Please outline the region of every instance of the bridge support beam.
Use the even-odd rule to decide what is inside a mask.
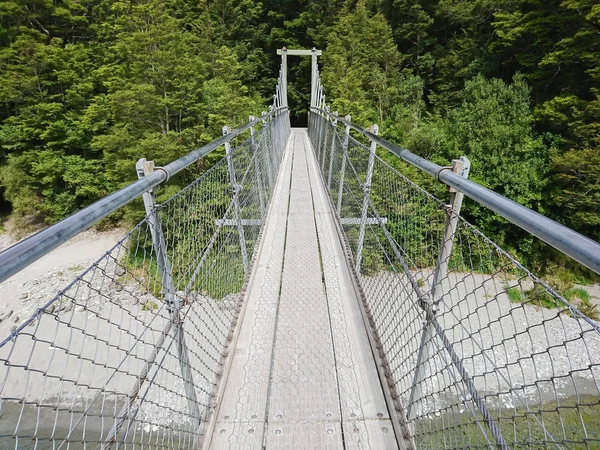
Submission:
[[[302,49],[288,49],[285,47],[277,50],[277,54],[282,56],[281,70],[283,93],[283,102],[282,106],[288,106],[287,97],[287,56],[312,56],[311,73],[311,100],[310,105],[315,107],[318,103],[318,90],[317,86],[318,74],[318,56],[322,55],[322,51],[315,48],[310,50]]]
[[[327,135],[329,120],[329,116],[326,116],[323,126],[323,142],[320,151],[320,160],[316,162],[320,163],[322,173],[325,173],[325,168],[326,154],[328,146]],[[330,111],[330,106],[328,104],[325,108],[328,114]]]
[[[331,142],[330,159],[328,173],[328,185],[327,183],[328,190],[331,190],[331,183],[333,166],[333,162],[335,151],[335,146],[337,131],[337,118],[332,121],[332,138]],[[338,115],[338,111],[334,111],[333,113],[336,118]]]
[[[258,151],[258,144],[256,143],[254,126],[250,127],[252,153],[254,161],[254,166],[256,179],[256,183],[258,191],[260,212],[261,218],[265,218],[265,210],[266,212],[265,202],[263,196],[264,195],[263,182],[261,175],[259,158]],[[255,116],[249,116],[249,121],[252,122],[255,120]]]
[[[434,273],[430,295],[431,301],[431,307],[435,313],[443,296],[442,281],[447,277],[449,261],[452,251],[461,208],[464,195],[451,187],[451,196],[444,228],[443,236]],[[429,356],[429,348],[436,332],[431,321],[426,321],[421,337],[417,362],[412,384],[408,406],[408,420],[412,421],[416,416],[417,410],[415,403],[421,398],[422,392],[421,385],[426,377],[425,370],[425,364]],[[464,156],[457,160],[453,160],[451,170],[467,179],[471,162]]]
[[[344,185],[345,171],[346,167],[348,146],[349,142],[350,130],[350,125],[346,125],[345,130],[344,136],[344,140],[342,146],[342,160],[340,174],[340,178],[338,190],[337,209],[338,216],[341,217],[342,197]],[[351,121],[351,116],[346,114],[345,119],[349,124]]]
[[[313,47],[312,51],[311,78],[311,99],[310,106],[312,107],[316,106],[317,102],[317,92],[318,86],[317,88],[318,70],[318,59],[317,49]]]
[[[317,140],[317,150],[316,148],[317,158],[321,157],[320,156],[320,151],[322,143],[323,137],[323,131],[322,133],[323,128],[326,118],[325,114],[321,113],[317,113],[320,114],[323,120],[318,121],[317,135],[318,139]],[[319,97],[318,102],[319,108],[324,109],[326,100],[323,91],[323,87],[319,85]]]
[[[158,268],[161,276],[163,294],[171,317],[172,330],[177,348],[177,353],[190,415],[194,422],[194,426],[199,426],[200,414],[193,377],[180,313],[181,304],[179,298],[176,294],[175,285],[167,252],[167,247],[164,237],[162,225],[156,206],[156,200],[154,190],[150,190],[142,194],[146,213],[148,217],[154,250],[156,255]],[[149,175],[154,171],[154,163],[143,158],[136,163],[136,169],[139,180]]]
[[[369,197],[371,186],[374,166],[376,147],[376,142],[371,141],[369,157],[366,178],[363,188],[364,193],[362,209],[361,210],[361,221],[357,249],[355,264],[355,269],[358,275],[360,273],[360,268],[361,264],[364,241],[366,223],[369,203]],[[371,128],[371,131],[374,135],[378,135],[378,127],[375,123]]]
[[[234,212],[237,225],[237,228],[244,271],[247,275],[249,269],[246,242],[245,239],[244,228],[242,222],[241,208],[239,200],[239,195],[243,186],[237,184],[234,164],[232,155],[232,151],[230,143],[226,141],[225,146],[228,168],[232,190],[232,194],[234,206]],[[226,135],[232,130],[228,127],[223,127],[223,135]]]
[[[273,173],[272,150],[268,148],[266,153],[267,171],[267,177],[269,185],[269,190],[271,190],[274,184]],[[272,142],[270,131],[271,130],[270,126],[267,130],[268,134],[268,142]],[[265,127],[268,125],[266,119],[262,119],[262,126]],[[266,114],[264,110],[261,114],[262,114],[263,118]]]
[[[287,49],[288,48],[284,47],[281,54],[282,56],[281,74],[282,80],[281,79],[282,85],[281,83],[282,89],[282,104],[279,106],[288,106],[287,93]]]

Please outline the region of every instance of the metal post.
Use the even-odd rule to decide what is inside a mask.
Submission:
[[[344,181],[346,164],[348,146],[349,142],[350,130],[350,125],[346,125],[343,144],[342,145],[342,161],[340,175],[340,179],[338,191],[337,208],[338,215],[341,219],[342,198]],[[351,115],[346,115],[345,119],[349,124],[351,120]]]
[[[267,175],[269,186],[269,191],[273,185],[273,177],[272,160],[271,158],[272,144],[270,149],[267,143],[266,153],[267,169]],[[268,134],[266,141],[269,143],[272,143],[272,140],[270,136],[270,125],[267,125],[266,119],[262,120],[263,127],[267,127],[263,133],[267,132]],[[264,117],[266,114],[266,110],[260,113]]]
[[[321,114],[321,123],[319,129],[319,137],[320,135],[318,153],[319,158],[317,162],[321,161],[320,160],[322,151],[322,147],[324,146],[326,125],[327,120],[327,116],[324,111]],[[325,111],[326,105],[326,97],[324,93],[322,96],[322,102],[321,109]]]
[[[313,131],[315,149],[317,149],[319,141],[319,127],[321,123],[321,117],[322,113],[318,111],[313,111],[313,122],[314,120]],[[318,68],[317,72],[315,88],[315,103],[314,107],[317,109],[321,107],[321,100],[323,92],[321,82],[318,73]]]
[[[331,190],[331,183],[333,166],[333,162],[335,151],[335,145],[336,139],[335,139],[337,131],[337,119],[332,120],[332,130],[331,151],[328,175],[328,189]],[[334,111],[333,114],[337,117],[339,111]]]
[[[287,48],[283,46],[282,51],[282,87],[283,99],[282,106],[288,106],[287,99]]]
[[[259,197],[260,211],[261,218],[265,218],[265,204],[263,196],[263,185],[260,168],[258,148],[258,144],[256,143],[254,126],[250,127],[252,153],[254,161],[254,165]],[[249,116],[249,121],[252,122],[256,119],[254,116]]]
[[[364,186],[364,195],[361,213],[361,218],[359,236],[357,249],[356,264],[355,268],[358,275],[360,273],[360,269],[364,240],[365,231],[369,200],[369,195],[371,187],[372,177],[374,165],[376,148],[376,144],[373,140],[371,143],[366,178]],[[375,123],[371,128],[370,132],[375,135],[378,135],[378,127]]]
[[[274,152],[274,146],[273,144],[276,138],[275,133],[273,129],[273,123],[274,119],[271,115],[268,122],[268,130],[269,142],[271,143],[270,160],[271,168],[273,172],[270,179],[272,187],[275,177],[274,168],[277,167],[276,160],[277,157]],[[272,112],[272,106],[269,106],[269,112]]]
[[[464,195],[453,188],[449,188],[451,193],[450,202],[444,228],[443,237],[441,244],[430,293],[431,301],[431,308],[436,311],[443,295],[443,288],[442,281],[447,277],[449,259],[452,251],[454,239]],[[435,330],[430,321],[426,321],[424,327],[421,338],[417,360],[407,411],[408,421],[413,420],[418,412],[414,402],[421,398],[422,393],[421,384],[425,378],[425,364],[429,355],[429,347]],[[452,171],[460,175],[464,178],[468,178],[470,167],[470,161],[463,156],[458,160],[452,160]]]
[[[278,83],[276,87],[277,103],[275,108],[279,108],[283,106],[283,89],[281,81],[281,75],[278,79]]]
[[[317,114],[318,119],[317,130],[317,140],[316,144],[317,144],[316,150],[317,156],[317,162],[320,155],[320,148],[322,141],[321,130],[323,122],[323,114],[320,110]],[[321,84],[319,87],[318,108],[321,109],[323,108],[324,99],[323,88]]]
[[[242,186],[237,184],[230,142],[229,141],[224,144],[225,146],[228,167],[232,189],[233,199],[237,225],[238,232],[243,265],[245,274],[248,272],[248,262],[246,245],[242,220],[241,210],[239,202],[239,196]],[[232,130],[228,127],[223,127],[223,135],[226,135]]]
[[[273,138],[271,144],[273,148],[273,157],[274,155],[273,166],[276,173],[281,157],[277,150],[279,147],[283,139],[282,131],[279,125],[283,118],[281,113],[274,117],[270,124],[271,130],[272,128]]]
[[[329,120],[329,115],[325,115],[325,121],[323,127],[323,134],[324,134],[322,147],[321,152],[321,170],[324,174],[326,156],[327,144],[327,135],[328,127],[327,127]],[[329,113],[330,109],[329,105],[325,107],[326,111]]]
[[[317,62],[317,50],[313,46],[312,53],[312,60],[311,83],[311,101],[310,106],[312,107],[316,106],[317,86],[318,67]]]
[[[176,294],[172,272],[167,252],[167,248],[163,233],[161,221],[157,211],[154,190],[152,189],[143,194],[143,200],[150,227],[153,245],[156,255],[158,268],[161,275],[163,295],[166,301],[171,318],[173,335],[177,345],[177,352],[189,410],[194,422],[194,427],[198,427],[200,422],[200,414],[193,377],[183,330],[183,326],[179,312],[181,306],[179,298]],[[139,180],[149,175],[154,171],[154,162],[141,158],[135,165]]]

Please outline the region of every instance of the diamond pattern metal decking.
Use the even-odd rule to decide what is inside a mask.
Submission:
[[[323,183],[305,129],[294,129],[285,152],[262,242],[246,299],[246,305],[224,389],[217,400],[220,404],[212,429],[211,448],[229,448],[233,446],[248,448],[398,448],[395,439],[365,328]]]

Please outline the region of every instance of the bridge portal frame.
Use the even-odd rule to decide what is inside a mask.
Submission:
[[[311,99],[310,106],[313,107],[317,106],[318,100],[318,91],[317,82],[319,78],[318,73],[318,56],[322,56],[322,50],[314,48],[310,50],[306,49],[288,49],[284,46],[282,49],[278,49],[277,54],[282,56],[282,68],[281,73],[283,78],[282,81],[282,85],[284,90],[283,99],[284,104],[281,106],[288,106],[287,99],[287,56],[312,56],[311,82]]]

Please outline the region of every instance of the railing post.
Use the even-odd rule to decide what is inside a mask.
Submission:
[[[434,273],[430,296],[432,308],[435,313],[443,295],[443,287],[442,282],[447,276],[449,262],[464,195],[453,188],[449,188],[451,195],[446,218],[442,240]],[[425,378],[425,363],[429,356],[429,346],[433,336],[434,328],[430,321],[426,321],[422,333],[414,376],[409,399],[407,411],[408,421],[414,420],[417,413],[415,403],[422,395],[421,384]],[[451,170],[464,178],[468,178],[470,167],[470,161],[463,156],[458,160],[453,160]]]
[[[271,155],[272,151],[272,140],[270,134],[270,125],[268,125],[266,119],[263,117],[267,114],[266,111],[262,111],[261,114],[263,116],[262,123],[264,128],[265,126],[265,131],[263,131],[263,136],[266,130],[267,136],[266,140],[268,141],[267,146],[266,152],[267,170],[267,174],[269,185],[269,189],[271,189],[273,185],[273,180],[272,157]]]
[[[144,205],[150,228],[154,250],[156,254],[158,268],[161,275],[163,294],[171,317],[173,334],[177,344],[177,352],[189,410],[195,426],[199,426],[200,414],[192,372],[181,319],[179,312],[181,307],[180,300],[176,294],[175,285],[169,260],[161,222],[156,205],[154,190],[149,190],[143,194]],[[136,163],[136,169],[139,180],[154,172],[154,163],[143,158]]]
[[[282,81],[282,106],[288,106],[287,99],[287,48],[283,46],[282,51]]]
[[[338,216],[341,218],[342,198],[344,182],[346,163],[350,132],[350,126],[351,116],[346,114],[345,119],[348,124],[346,125],[343,144],[342,145],[342,162],[341,166],[339,186],[338,190],[337,209]]]
[[[270,125],[273,138],[272,141],[272,145],[274,150],[273,153],[274,160],[273,161],[273,166],[276,172],[278,165],[279,167],[280,156],[276,150],[283,139],[283,135],[279,126],[279,124],[282,120],[282,112],[280,111],[271,117]],[[274,176],[275,179],[275,173]]]
[[[331,190],[331,183],[333,166],[333,162],[335,150],[335,140],[337,129],[337,118],[334,118],[332,125],[332,129],[331,152],[329,165],[328,180],[328,189]],[[333,113],[335,117],[338,115],[338,111],[334,111]]]
[[[322,143],[322,137],[321,132],[324,120],[325,114],[321,111],[318,112],[319,121],[317,129],[317,138],[318,136],[316,152],[318,158],[320,155],[320,147]],[[324,109],[325,100],[325,96],[323,92],[323,87],[321,84],[319,87],[319,98],[318,109]]]
[[[369,196],[370,192],[375,158],[376,144],[373,140],[371,143],[366,178],[364,186],[364,195],[361,213],[361,218],[356,260],[356,266],[355,266],[357,274],[360,274],[360,267],[361,263],[366,223],[368,210]],[[375,123],[370,130],[374,135],[378,135],[378,127]]]
[[[253,154],[255,173],[257,182],[259,198],[260,212],[261,218],[265,218],[265,204],[263,196],[263,184],[261,175],[259,159],[258,144],[256,143],[254,126],[250,127],[251,140],[252,156]],[[249,122],[253,122],[256,118],[253,116],[249,116]]]
[[[327,134],[328,128],[329,116],[327,113],[325,116],[325,121],[323,127],[323,138],[322,149],[320,149],[320,159],[321,171],[324,173],[327,145]],[[325,108],[328,114],[330,111],[330,107],[328,104]]]
[[[230,176],[230,180],[232,188],[233,199],[240,245],[241,255],[245,273],[247,273],[249,268],[248,263],[247,251],[242,220],[241,209],[239,201],[239,196],[242,186],[237,184],[235,170],[230,142],[225,142],[225,146],[228,168]],[[223,127],[223,135],[226,136],[231,131],[229,127]]]
[[[321,160],[320,159],[320,151],[322,143],[323,136],[322,135],[322,129],[323,127],[325,114],[321,111],[318,112],[319,119],[319,123],[317,129],[317,136],[318,136],[316,152],[317,154],[317,161]],[[319,105],[319,109],[324,109],[325,100],[325,96],[323,93],[323,88],[324,87],[320,86]]]
[[[312,51],[311,68],[311,101],[310,106],[312,107],[316,106],[316,83],[318,75],[317,54],[317,50],[313,47]]]
[[[278,138],[278,130],[273,126],[275,119],[275,114],[269,118],[270,130],[271,142],[277,142]],[[273,107],[270,107],[270,112],[276,110],[277,106],[274,105]],[[275,157],[276,156],[273,152],[273,156]]]

